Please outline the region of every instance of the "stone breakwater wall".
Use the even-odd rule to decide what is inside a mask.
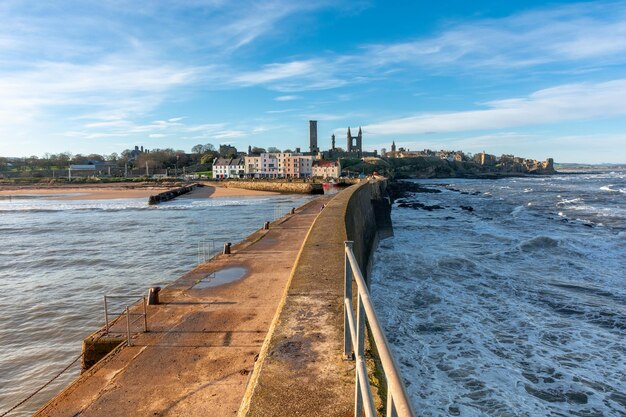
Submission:
[[[238,188],[251,190],[287,193],[308,194],[323,194],[323,185],[318,183],[293,182],[281,181],[228,181],[223,184],[228,188]]]
[[[372,254],[375,249],[379,239],[392,233],[391,224],[391,205],[387,190],[387,181],[371,181],[366,185],[358,187],[350,196],[345,209],[345,226],[348,239],[354,242],[353,249],[355,256],[364,275],[369,283],[369,271],[371,266]]]
[[[190,192],[199,185],[197,184],[191,184],[191,185],[175,188],[149,197],[148,202],[149,205],[155,205],[159,203],[171,200],[179,196]]]

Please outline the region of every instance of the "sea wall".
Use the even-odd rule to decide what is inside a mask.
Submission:
[[[323,185],[319,183],[297,182],[290,182],[282,180],[284,181],[227,181],[222,184],[229,188],[238,188],[261,191],[269,191],[285,193],[310,194],[323,194]]]
[[[383,237],[392,232],[391,225],[391,207],[387,192],[387,181],[370,181],[367,185],[358,187],[351,195],[347,203],[345,211],[345,222],[346,234],[349,240],[353,241],[353,250],[361,269],[369,285],[369,274],[372,258],[372,254],[377,244],[379,237]]]

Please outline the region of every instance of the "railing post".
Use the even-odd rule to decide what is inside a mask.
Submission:
[[[129,308],[130,307],[126,306],[126,311],[125,309],[127,321],[127,346],[132,346],[131,343],[130,323],[130,315]]]
[[[387,396],[386,413],[386,417],[396,417],[396,414],[394,410],[393,398],[392,391],[389,385],[389,381],[387,379]]]
[[[107,299],[106,295],[104,295],[104,301],[105,319],[105,324],[106,334],[108,334],[109,330],[108,312]]]
[[[348,319],[348,315],[351,314],[346,305],[345,300],[348,300],[351,307],[352,303],[352,269],[347,254],[348,250],[352,251],[353,245],[353,241],[344,241],[344,248],[344,359],[354,359],[353,353],[351,335]]]
[[[144,320],[144,332],[147,332],[148,330],[147,317],[147,301],[145,296],[142,297],[143,301]]]
[[[360,366],[360,361],[364,359],[364,343],[365,313],[362,303],[360,292],[357,291],[357,307],[356,330],[355,352],[357,368]],[[363,409],[363,395],[360,389],[360,383],[357,369],[355,404],[355,417],[361,417]]]

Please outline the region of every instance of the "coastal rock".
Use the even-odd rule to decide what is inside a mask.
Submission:
[[[414,202],[410,203],[402,203],[398,204],[398,207],[402,208],[406,208],[421,209],[428,211],[439,210],[444,209],[444,207],[437,205],[427,205],[417,202]]]

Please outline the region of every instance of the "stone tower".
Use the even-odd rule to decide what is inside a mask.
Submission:
[[[362,131],[360,127],[359,128],[357,136],[352,136],[351,133],[350,127],[348,127],[347,136],[347,152],[356,152],[360,154],[362,151]]]
[[[395,140],[392,142],[391,149],[392,152],[396,152],[396,147]]]
[[[317,143],[317,121],[313,120],[309,120],[310,130],[310,151],[311,153],[315,153],[319,152],[319,149]]]

